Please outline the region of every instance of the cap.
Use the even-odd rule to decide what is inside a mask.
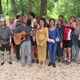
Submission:
[[[0,22],[5,21],[5,19],[6,18],[2,17],[0,18]]]

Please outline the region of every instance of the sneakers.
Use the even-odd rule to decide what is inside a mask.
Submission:
[[[32,59],[32,63],[35,63],[35,61],[36,60]]]
[[[49,66],[53,65],[54,64],[50,62],[48,65]]]
[[[11,65],[13,63],[11,62],[7,62]]]
[[[51,63],[51,62],[47,65],[49,66],[53,65],[51,66],[56,67],[56,64],[55,63]]]
[[[63,60],[62,63],[66,63],[67,61],[68,60]]]
[[[2,62],[1,65],[4,65],[5,62]]]
[[[71,64],[71,62],[69,61],[67,61],[66,64],[67,65]]]
[[[56,65],[57,64],[53,63],[53,67],[56,67]]]

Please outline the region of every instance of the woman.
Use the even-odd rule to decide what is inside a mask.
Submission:
[[[72,45],[71,36],[73,28],[73,26],[71,22],[70,21],[65,25],[64,30],[64,37],[63,38],[64,42],[63,40],[64,53],[64,58],[63,63],[70,64],[71,58],[71,49]],[[72,26],[72,27],[71,28],[71,26]]]
[[[34,22],[34,24],[32,28],[31,40],[32,44],[32,63],[37,62],[37,53],[36,40],[36,32],[39,28],[39,26],[37,20]]]
[[[57,45],[57,41],[58,43],[61,39],[60,38],[60,34],[58,29],[56,28],[55,27],[55,21],[52,17],[49,21],[50,28],[49,29],[49,37],[48,42],[50,40],[49,44],[48,45],[49,50],[50,54],[50,61],[48,65],[49,66],[53,65],[53,67],[56,67],[56,57]]]
[[[80,65],[80,18],[78,18],[76,22],[78,29],[77,34],[78,32],[78,46],[79,50],[78,57],[78,62]]]
[[[73,30],[71,38],[72,38],[72,60],[77,62],[78,60],[78,52],[79,54],[78,49],[79,49],[78,46],[78,39],[79,35],[78,31],[79,33],[79,28],[77,24],[77,20],[75,23],[74,21],[75,25],[73,26]]]
[[[63,26],[61,21],[59,19],[57,22],[57,27],[60,33],[61,38],[62,42],[58,42],[57,54],[58,60],[58,61],[62,61],[63,53],[63,45],[62,47],[63,43],[63,38],[64,26]]]
[[[38,57],[39,65],[41,65],[41,61],[43,66],[45,65],[46,57],[46,49],[47,45],[48,33],[48,28],[44,27],[44,20],[41,18],[39,22],[40,29],[38,31],[37,29],[36,36],[37,45]]]

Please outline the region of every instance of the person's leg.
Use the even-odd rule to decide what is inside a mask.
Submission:
[[[71,59],[71,49],[72,48],[68,47],[68,59],[69,63]]]
[[[63,48],[64,56],[63,54],[64,58],[63,63],[67,60],[67,44],[68,46],[67,41],[63,41],[63,45],[64,49]]]
[[[64,48],[64,60],[67,60],[67,48]]]
[[[20,49],[21,61],[22,66],[25,66],[26,65],[25,56],[25,42],[21,45]]]
[[[20,60],[20,51],[19,53],[20,49],[20,45],[15,45],[16,55],[17,60]]]
[[[51,66],[53,61],[53,55],[51,54],[53,54],[52,50],[53,52],[52,48],[52,44],[50,44],[48,45],[49,51],[50,55],[49,53],[49,58],[50,62],[49,62],[48,66]]]
[[[55,43],[53,46],[52,51],[53,49],[52,53],[53,52],[52,54],[53,58],[53,67],[56,67],[56,55],[57,51],[56,53],[57,48],[57,44]]]
[[[2,66],[5,62],[4,57],[4,46],[2,46],[1,48],[0,46],[0,50],[1,58],[1,64]]]
[[[75,45],[72,45],[72,59],[75,60],[76,50],[76,49]]]
[[[27,41],[26,44],[27,42],[26,46],[27,44],[27,51],[28,49],[27,54],[27,64],[30,65],[31,65],[31,60],[32,62],[31,55],[31,41]]]
[[[80,63],[80,47],[79,49],[78,60],[79,65]]]
[[[34,56],[35,52],[35,46],[34,45],[31,46],[32,48],[31,47],[32,51],[32,61],[34,64],[35,58],[35,54]]]
[[[9,64],[12,64],[11,52],[11,47],[8,45],[6,45],[6,50],[7,56],[7,60]]]
[[[79,49],[78,45],[75,46],[76,50],[76,55],[75,58],[76,56],[76,61],[78,61],[78,59]]]

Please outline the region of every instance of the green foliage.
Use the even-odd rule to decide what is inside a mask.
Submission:
[[[66,19],[67,20],[71,15],[80,17],[80,0],[47,0],[47,18],[54,17],[56,20],[59,14],[60,16],[60,14],[63,15]],[[14,15],[19,12],[21,11],[23,14],[28,14],[29,10],[29,0],[2,0],[2,6],[4,14]],[[40,1],[42,0],[33,0],[34,4],[32,2],[32,11],[35,12],[37,18],[39,18],[40,14]]]

